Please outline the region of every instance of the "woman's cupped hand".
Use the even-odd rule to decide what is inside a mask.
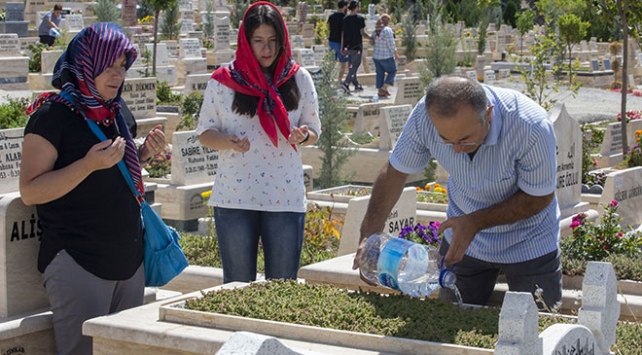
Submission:
[[[96,144],[89,150],[85,156],[86,161],[92,171],[109,168],[115,165],[123,158],[125,150],[126,143],[125,139],[121,137],[118,137],[113,140],[109,139]]]

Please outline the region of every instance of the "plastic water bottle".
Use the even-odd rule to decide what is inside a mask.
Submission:
[[[385,234],[373,234],[366,241],[360,255],[360,272],[370,282],[396,290],[413,297],[427,297],[440,287],[454,289],[456,278],[454,271],[443,266],[443,259],[435,248],[427,245],[418,244],[411,241]]]
[[[375,94],[372,98],[372,102],[378,102],[379,100],[379,96]]]

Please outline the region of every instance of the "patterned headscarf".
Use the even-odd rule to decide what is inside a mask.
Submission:
[[[102,99],[95,85],[95,78],[113,64],[121,55],[125,54],[126,60],[126,69],[130,68],[137,56],[136,50],[117,24],[113,23],[95,23],[79,32],[71,41],[55,65],[52,84],[61,93],[48,92],[40,95],[27,109],[27,114],[33,113],[44,103],[50,101],[61,103],[72,109],[76,109],[87,119],[93,120],[100,124],[108,126],[117,121],[117,127],[126,140],[125,162],[131,174],[137,189],[144,195],[144,188],[140,172],[141,168],[139,163],[135,144],[131,135],[120,112],[120,96],[122,92],[123,84],[119,89],[116,97],[106,101]]]
[[[238,43],[235,60],[228,66],[219,68],[212,74],[212,78],[235,91],[248,95],[259,97],[257,112],[262,127],[274,145],[278,146],[277,126],[283,136],[287,139],[290,133],[290,121],[278,89],[282,85],[294,75],[300,67],[293,61],[287,28],[283,27],[284,37],[284,52],[277,56],[275,70],[270,84],[266,78],[258,61],[254,55],[245,33],[245,20],[249,11],[258,6],[269,6],[279,11],[273,4],[266,2],[257,2],[249,7],[245,14],[238,33]],[[297,146],[291,145],[295,150]]]

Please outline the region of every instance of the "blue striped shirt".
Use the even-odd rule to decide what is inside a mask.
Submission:
[[[439,144],[441,140],[426,111],[424,97],[414,108],[390,156],[390,164],[399,171],[410,174],[422,171],[433,155],[449,174],[447,190],[449,199],[447,214],[449,218],[463,215],[495,205],[511,197],[520,189],[529,195],[542,196],[555,192],[556,156],[556,141],[553,123],[544,109],[525,96],[515,91],[484,85],[490,105],[494,105],[493,115],[488,134],[472,159],[465,153],[455,153],[452,146]],[[500,225],[480,231],[473,239],[465,254],[481,260],[498,263],[515,263],[530,260],[554,251],[558,248],[560,214],[556,196],[551,203],[538,214],[511,224]],[[447,229],[444,234],[447,241],[451,242],[453,230]]]

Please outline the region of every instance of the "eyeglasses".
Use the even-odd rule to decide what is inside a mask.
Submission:
[[[478,136],[476,140],[472,142],[461,141],[457,142],[447,142],[443,141],[443,139],[437,142],[438,143],[442,145],[450,146],[455,147],[463,147],[461,148],[471,147],[479,145],[481,140],[482,140],[482,130],[480,128]]]
[[[105,69],[105,72],[109,75],[118,75],[125,76],[127,71],[128,70],[124,67],[120,66],[110,66]]]

